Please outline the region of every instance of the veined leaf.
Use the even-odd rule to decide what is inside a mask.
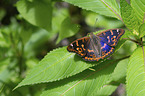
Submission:
[[[31,2],[28,0],[22,0],[18,1],[16,5],[18,10],[23,17],[24,18],[30,23],[36,26],[46,29],[47,31],[51,30],[51,25],[52,13],[52,9],[51,2],[44,2],[44,0],[43,1],[35,0],[31,1]]]
[[[114,70],[113,74],[112,75],[112,81],[118,82],[121,83],[125,83],[126,72],[127,70],[128,59],[125,59],[119,62]]]
[[[130,58],[129,61],[127,73],[127,92],[128,96],[144,96],[145,92],[145,52],[144,54],[145,50],[144,51],[143,47],[145,47],[145,46],[141,47],[138,47],[134,52]]]
[[[140,37],[143,37],[145,34],[145,23],[144,23],[142,24],[141,24],[140,28],[139,26]]]
[[[137,33],[138,31],[138,20],[135,15],[135,13],[131,6],[124,0],[120,0],[121,12],[121,16],[123,20],[124,24],[125,22],[126,27],[130,29],[131,31],[135,31],[136,34],[139,34]]]
[[[38,65],[33,68],[27,76],[17,87],[19,87],[21,86],[33,84],[46,82],[50,82],[58,80],[71,76],[80,72],[92,66],[91,64],[93,64],[90,62],[85,62],[81,57],[77,56],[73,53],[69,53],[66,49],[66,47],[62,47],[64,48],[61,48],[54,50],[49,53],[40,61]],[[96,62],[94,63],[95,65],[96,63]]]
[[[94,68],[95,71],[90,70],[86,70],[81,73],[78,74],[69,78],[65,79],[64,79],[61,81],[53,82],[48,84],[47,90],[43,92],[41,96],[58,96],[62,95],[67,96],[93,96],[93,94],[99,90],[104,84],[106,84],[110,77],[110,75],[113,71],[118,61],[110,60],[110,61],[108,60],[107,62],[103,62]]]
[[[145,0],[131,0],[131,5],[135,12],[135,18],[136,16],[141,24],[143,21],[144,16],[145,12]]]
[[[69,3],[70,3],[74,5],[82,8],[88,10],[90,10],[99,14],[103,15],[117,18],[121,20],[120,14],[120,10],[118,5],[116,1],[117,0],[62,0]]]
[[[134,32],[127,30],[125,30],[125,32],[123,36],[121,37],[124,38],[128,38],[130,36],[136,36],[136,35],[132,33]]]
[[[111,96],[112,93],[116,90],[118,86],[112,85],[104,85],[106,86],[102,86],[104,87],[102,88],[97,92],[95,92],[97,93],[92,96]]]
[[[53,36],[54,33],[48,32],[46,30],[42,29],[36,29],[38,30],[33,30],[36,32],[32,35],[31,36],[30,38],[29,36],[29,40],[27,42],[24,47],[24,51],[27,58],[29,58],[35,55],[36,53],[36,51],[37,53],[39,49],[45,41],[46,43],[50,37]],[[24,31],[26,35],[26,33],[25,31],[27,30]],[[29,34],[31,32],[30,30]]]
[[[68,15],[69,17],[69,13],[67,9],[63,8],[64,9],[59,9],[59,12],[57,8],[54,8],[53,11],[52,24],[52,30],[50,30],[54,33],[58,33],[60,31],[61,25],[64,20]],[[54,6],[55,6],[55,5],[54,4]],[[58,23],[58,21],[59,21],[59,22]]]
[[[70,37],[74,35],[78,32],[79,28],[79,25],[77,24],[73,24],[70,19],[69,17],[66,17],[63,21],[61,25],[60,31],[59,32],[59,36],[56,43],[58,44],[61,40],[67,37]]]

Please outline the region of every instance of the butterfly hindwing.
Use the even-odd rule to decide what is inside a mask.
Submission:
[[[113,46],[109,46],[107,43],[102,40],[100,42],[102,47],[101,48],[102,55],[100,59],[104,59],[105,58],[114,52],[114,47]]]

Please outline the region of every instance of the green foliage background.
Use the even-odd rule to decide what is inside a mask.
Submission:
[[[145,56],[144,51],[145,22],[144,24],[145,16],[145,1],[143,0],[96,0],[27,0],[1,0],[0,3],[0,96],[58,96],[62,95],[67,96],[108,96],[112,95],[126,96],[124,95],[133,96],[143,96],[145,93]],[[97,33],[107,29],[112,29],[114,28],[123,28],[125,31],[125,33],[120,40],[115,48],[115,51],[111,57],[107,59],[101,60],[97,62],[89,62],[85,61],[74,53],[70,53],[66,50],[66,46],[75,39],[80,38],[88,35],[86,34],[92,32]],[[118,92],[123,89],[122,93]],[[96,32],[96,30],[100,30]]]

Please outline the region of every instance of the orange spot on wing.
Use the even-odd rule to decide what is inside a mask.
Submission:
[[[82,42],[84,42],[84,39],[82,39]]]
[[[113,36],[113,38],[116,38],[116,36]]]
[[[105,48],[107,44],[105,43],[104,42],[104,46],[101,47],[101,49]]]
[[[90,58],[90,60],[93,60],[93,58]]]
[[[76,45],[79,46],[78,41],[76,41]]]
[[[84,47],[83,43],[82,45],[81,45],[83,49]]]
[[[111,35],[113,35],[113,31],[111,30],[110,29]]]
[[[110,38],[109,37],[111,36],[107,36],[108,42],[110,42]]]
[[[88,50],[90,49],[86,50],[89,52],[95,52],[92,50]]]

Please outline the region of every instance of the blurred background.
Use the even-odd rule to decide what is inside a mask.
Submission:
[[[82,9],[64,2],[60,2],[60,0],[56,0],[53,2],[52,23],[52,30],[50,31],[40,28],[31,24],[23,18],[16,8],[16,2],[19,0],[0,0],[0,92],[1,96],[38,96],[41,94],[41,90],[45,90],[44,89],[46,85],[45,84],[41,84],[29,86],[26,86],[18,89],[14,91],[12,91],[15,86],[25,78],[26,74],[28,74],[31,68],[38,64],[39,61],[48,53],[54,49],[58,48],[59,47],[66,46],[71,42],[76,39],[79,38],[86,36],[88,33],[97,31],[101,29],[124,28],[125,28],[124,24],[119,20],[114,18],[108,17],[103,16],[90,11],[84,10],[82,10]],[[76,23],[78,30],[69,37],[65,38],[59,38],[59,33],[62,21],[67,17],[67,16],[71,17],[69,19],[72,25]],[[116,58],[119,58],[132,53],[132,52],[136,47],[137,46],[130,42],[126,42],[123,47],[119,49],[120,51],[115,54]],[[125,94],[124,84],[121,84],[118,88],[112,95],[113,96],[124,96]],[[123,49],[125,49],[128,48],[127,52]]]

